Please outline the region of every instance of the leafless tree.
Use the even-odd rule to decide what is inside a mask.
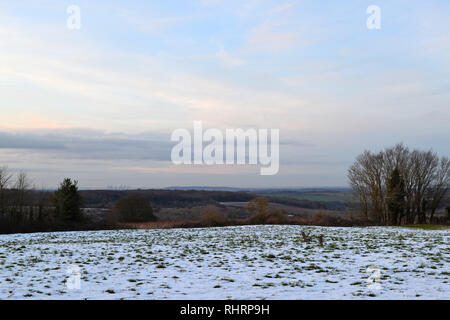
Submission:
[[[14,189],[16,193],[16,204],[19,206],[24,206],[25,204],[25,200],[27,193],[31,187],[31,183],[26,173],[22,171],[17,176],[16,181],[14,187]]]
[[[436,211],[449,190],[450,176],[450,162],[448,158],[439,159],[436,153],[432,151],[410,150],[402,144],[398,144],[379,153],[366,151],[357,157],[354,163],[348,170],[348,176],[350,184],[358,198],[361,205],[361,210],[366,217],[381,222],[412,223],[417,222],[426,223],[429,214],[429,221],[432,221]],[[393,204],[393,197],[388,192],[393,187],[388,185],[394,170],[399,174],[402,185],[401,196],[397,192],[395,198],[399,205]],[[389,211],[396,207],[395,213]],[[400,207],[402,212],[397,212]]]
[[[383,221],[384,219],[384,196],[383,173],[383,153],[373,154],[367,150],[364,153],[357,157],[356,161],[349,169],[348,175],[351,185],[358,195],[362,205],[364,215],[370,218]]]
[[[426,211],[428,198],[426,198],[427,192],[432,184],[436,169],[439,163],[439,159],[436,154],[430,151],[425,152],[414,150],[411,155],[413,180],[414,183],[413,188],[413,219],[417,218],[420,223],[426,223]]]
[[[6,166],[2,166],[1,168],[0,166],[0,214],[5,214],[6,208],[6,197],[5,193],[9,186],[11,181],[12,175],[13,174],[9,173],[8,169]]]
[[[442,200],[450,189],[450,159],[444,156],[440,161],[438,166],[437,166],[434,178],[432,184],[429,189],[428,192],[430,215],[429,222],[432,223],[433,221],[434,215],[438,207]]]

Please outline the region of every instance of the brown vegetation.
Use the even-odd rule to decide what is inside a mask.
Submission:
[[[212,205],[208,205],[203,209],[201,223],[205,225],[212,226],[222,226],[227,224],[227,220],[225,218],[223,214],[218,207]]]
[[[249,202],[247,207],[252,216],[245,218],[228,218],[222,209],[214,206],[208,206],[204,208],[202,217],[196,220],[161,221],[144,223],[121,223],[117,224],[117,228],[154,229],[191,228],[199,228],[250,225],[266,225],[270,224],[277,225],[312,225],[349,227],[354,226],[368,226],[379,225],[378,223],[365,219],[347,219],[331,216],[318,212],[318,218],[290,216],[283,210],[271,208],[266,199],[260,197]],[[324,241],[323,235],[318,235],[317,240],[321,246]],[[307,234],[304,239],[309,239]]]

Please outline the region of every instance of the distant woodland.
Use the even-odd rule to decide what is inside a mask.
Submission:
[[[166,226],[186,227],[249,224],[308,224],[341,226],[374,225],[433,224],[448,224],[450,216],[450,160],[445,157],[440,158],[432,151],[409,150],[406,146],[400,144],[377,153],[366,151],[359,156],[347,172],[351,188],[293,189],[266,189],[246,191],[189,190],[179,189],[163,190],[159,189],[139,190],[78,190],[78,182],[67,178],[62,181],[56,191],[40,190],[33,187],[28,177],[24,172],[14,175],[5,167],[0,167],[0,233],[106,229],[127,227],[129,223],[146,223],[167,222]]]

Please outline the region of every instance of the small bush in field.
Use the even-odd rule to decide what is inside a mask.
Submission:
[[[323,246],[324,241],[324,237],[322,234],[318,236],[319,245],[322,246]]]
[[[312,240],[311,239],[310,235],[305,233],[305,232],[302,231],[301,233],[302,235],[303,241],[308,243]]]

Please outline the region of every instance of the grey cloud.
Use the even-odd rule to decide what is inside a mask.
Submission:
[[[0,149],[65,149],[65,145],[51,138],[45,137],[40,137],[32,136],[28,134],[17,134],[4,132],[0,132]]]
[[[84,129],[72,129],[68,130],[39,130],[16,133],[0,132],[0,149],[21,149],[65,158],[105,160],[119,160],[123,159],[134,160],[149,160],[166,161],[170,160],[170,152],[173,144],[170,140],[170,135],[161,133],[151,133],[136,135],[129,135],[117,133],[112,134],[96,130]]]
[[[170,132],[145,132],[137,134],[126,134],[118,132],[113,133],[109,133],[99,130],[84,128],[77,129],[44,129],[21,132],[0,132],[0,149],[19,149],[50,154],[65,158],[102,160],[145,160],[170,161],[170,152],[175,143],[170,140]],[[302,146],[312,146],[309,143],[292,139],[282,139],[279,145]]]

